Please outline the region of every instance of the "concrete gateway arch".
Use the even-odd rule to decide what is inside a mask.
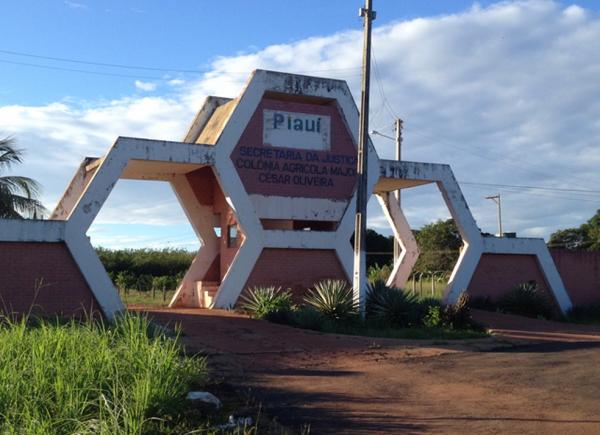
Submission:
[[[49,312],[75,313],[79,305],[92,304],[110,318],[125,308],[85,234],[119,179],[158,180],[169,182],[202,244],[170,304],[176,306],[228,308],[234,306],[243,290],[251,285],[272,284],[288,287],[297,295],[320,279],[333,278],[351,280],[353,253],[351,244],[356,196],[356,154],[358,111],[347,85],[344,81],[256,70],[238,98],[208,97],[192,123],[182,142],[119,137],[103,158],[85,158],[48,221],[0,221],[0,250],[26,264],[25,252],[37,243],[64,255],[64,272],[56,274],[41,262],[29,270],[4,272],[13,274],[11,286],[23,286],[33,278],[52,274],[55,286],[76,273],[79,277],[70,281],[70,292],[59,300],[48,297],[41,302]],[[401,162],[380,159],[369,141],[369,190],[377,195],[403,252],[394,268],[389,284],[404,286],[418,256],[418,248],[401,209],[390,192],[427,183],[436,183],[460,231],[464,246],[445,293],[447,302],[453,302],[463,290],[471,289],[476,272],[485,255],[508,255],[514,263],[533,256],[545,285],[563,311],[572,305],[543,241],[539,239],[485,238],[479,231],[449,166],[429,163]],[[0,285],[0,292],[9,296],[17,309],[28,300],[9,288],[6,282]]]

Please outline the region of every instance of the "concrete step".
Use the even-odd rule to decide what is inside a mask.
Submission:
[[[196,281],[196,288],[199,299],[199,306],[206,308],[210,308],[213,302],[215,296],[220,286],[220,282],[214,281]]]

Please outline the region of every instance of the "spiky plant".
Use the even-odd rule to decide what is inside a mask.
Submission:
[[[542,317],[548,319],[556,317],[556,310],[550,297],[539,288],[535,282],[529,282],[521,284],[499,299],[498,304],[500,309],[509,313],[532,317]]]
[[[416,296],[407,293],[400,289],[389,287],[388,288],[382,280],[378,280],[368,285],[367,294],[366,310],[368,318],[387,325],[399,327],[406,327],[418,324],[423,314],[423,309]]]
[[[37,198],[40,189],[38,183],[32,179],[25,176],[0,176],[0,218],[7,218],[18,219],[26,217],[42,217],[47,211]],[[15,164],[22,163],[22,151],[14,147],[14,140],[11,138],[0,139],[0,173],[9,169]]]
[[[325,280],[319,282],[314,285],[314,289],[310,289],[304,299],[305,303],[332,320],[337,321],[347,320],[355,316],[358,311],[358,306],[353,297],[352,288],[348,287],[347,282],[340,280]]]
[[[281,287],[271,286],[257,286],[248,289],[246,294],[241,297],[241,308],[250,314],[253,318],[269,320],[277,320],[291,310],[293,301],[292,296],[289,290],[284,291]]]
[[[445,326],[454,329],[469,329],[476,328],[476,325],[471,316],[469,295],[464,290],[460,295],[458,299],[454,304],[445,306],[442,313],[442,319]]]

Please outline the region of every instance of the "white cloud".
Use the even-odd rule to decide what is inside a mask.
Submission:
[[[66,6],[72,9],[86,9],[88,8],[87,5],[86,5],[82,3],[73,1],[65,0],[64,3]]]
[[[144,91],[150,92],[156,90],[157,86],[157,84],[152,82],[146,82],[139,80],[135,80],[134,84],[137,89]]]
[[[458,14],[408,20],[377,27],[374,32],[374,59],[371,98],[371,127],[392,135],[393,116],[401,116],[405,122],[403,157],[408,160],[443,162],[451,164],[459,181],[545,186],[598,190],[600,154],[600,18],[578,6],[563,7],[552,1],[503,2],[487,7],[476,6]],[[103,154],[118,135],[180,140],[206,95],[237,96],[242,89],[252,68],[264,68],[346,79],[356,98],[359,94],[362,31],[354,30],[287,44],[276,44],[251,53],[216,59],[202,79],[192,82],[170,81],[172,94],[152,97],[129,97],[106,102],[88,102],[83,106],[67,101],[36,107],[0,106],[0,131],[15,135],[28,151],[25,173],[39,179],[47,187],[45,200],[55,203],[82,156]],[[579,225],[600,207],[600,196],[463,185],[464,193],[483,231],[496,232],[496,208],[482,197],[499,192],[503,195],[504,228],[525,235],[546,236],[555,229]],[[403,203],[411,224],[416,227],[449,214],[438,193],[433,188],[406,192]],[[383,159],[393,157],[393,142],[374,136],[376,146]],[[371,204],[373,226],[382,227],[381,216]],[[154,202],[172,201],[171,197],[160,194]],[[145,215],[164,214],[164,210],[152,210]],[[135,215],[134,222],[153,219]]]
[[[186,83],[185,82],[185,81],[181,79],[172,79],[168,81],[167,84],[174,87],[181,86]]]

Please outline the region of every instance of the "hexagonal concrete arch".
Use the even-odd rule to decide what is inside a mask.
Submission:
[[[297,285],[304,288],[323,278],[340,278],[352,282],[353,253],[350,241],[354,228],[356,147],[358,131],[358,111],[346,83],[342,81],[258,70],[253,73],[245,89],[237,99],[209,97],[196,117],[182,143],[119,137],[105,157],[85,159],[53,213],[49,222],[1,222],[0,241],[64,243],[105,315],[110,318],[125,308],[85,234],[119,178],[161,180],[170,182],[202,245],[170,305],[226,307],[234,306],[244,288],[254,284]],[[380,160],[369,141],[369,190],[377,194],[404,252],[395,266],[390,282],[400,286],[404,284],[418,256],[418,249],[401,209],[390,191],[435,182],[459,228],[464,245],[445,293],[447,302],[453,302],[469,283],[483,254],[534,255],[561,309],[567,310],[571,303],[542,239],[483,238],[448,165]]]
[[[393,274],[390,278],[390,283],[403,288],[418,256],[418,248],[407,223],[394,197],[388,193],[397,190],[435,182],[440,191],[463,240],[463,246],[444,293],[444,300],[448,303],[454,303],[463,291],[467,289],[484,254],[525,255],[534,256],[560,310],[564,313],[571,308],[572,303],[543,239],[503,238],[483,237],[470,211],[465,199],[449,165],[387,160],[381,160],[381,176],[375,188],[388,220],[394,229],[395,238],[406,248],[394,266]]]
[[[209,300],[215,307],[228,307],[235,304],[242,290],[251,284],[270,283],[289,284],[280,276],[309,267],[314,271],[328,264],[332,276],[348,279],[352,276],[352,251],[349,241],[353,231],[355,155],[358,120],[358,112],[347,85],[341,81],[258,70],[254,72],[244,92],[236,99],[209,97],[193,122],[184,140],[191,143],[213,143],[216,151],[214,170],[217,180],[236,221],[243,230],[244,240],[218,283],[218,289]],[[191,278],[189,284],[181,287],[172,302],[172,306],[186,304],[185,300],[201,300],[203,296],[193,295],[204,282],[197,279],[195,289]],[[377,180],[378,156],[370,143],[370,189]],[[320,253],[321,261],[314,261],[316,249]],[[278,255],[284,248],[287,255]],[[320,278],[329,277],[324,272]]]

